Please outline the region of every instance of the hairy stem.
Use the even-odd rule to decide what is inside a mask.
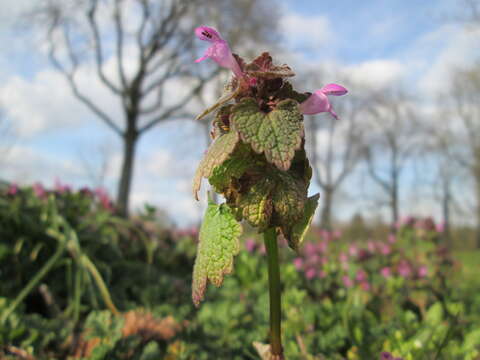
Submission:
[[[281,301],[280,278],[278,255],[278,250],[276,232],[275,228],[270,228],[264,232],[264,240],[267,253],[268,266],[270,305],[270,343],[272,355],[282,357],[281,329]]]

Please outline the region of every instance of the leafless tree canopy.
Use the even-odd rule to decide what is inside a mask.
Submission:
[[[368,172],[373,181],[381,188],[387,197],[390,210],[392,224],[396,223],[399,217],[400,185],[400,177],[408,161],[418,149],[421,141],[419,136],[417,115],[415,111],[415,105],[402,91],[392,90],[373,95],[368,114],[368,131],[364,151]]]
[[[165,119],[191,117],[185,106],[193,98],[200,95],[206,83],[214,78],[221,70],[217,67],[192,66],[192,61],[199,52],[192,30],[207,19],[225,28],[227,35],[232,35],[232,43],[250,39],[252,43],[272,39],[274,19],[267,17],[260,19],[266,12],[268,2],[245,0],[233,3],[229,1],[147,0],[43,0],[31,15],[37,25],[45,31],[50,59],[54,67],[64,75],[74,95],[124,141],[124,154],[117,199],[121,213],[127,214],[136,145],[140,136]],[[81,88],[79,81],[80,74],[85,65],[94,66],[99,82],[120,102],[122,118],[118,119],[101,103],[90,95],[88,88]],[[267,27],[272,24],[272,28],[267,32]]]

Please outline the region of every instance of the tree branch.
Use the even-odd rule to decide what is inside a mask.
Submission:
[[[92,31],[97,73],[100,79],[111,91],[117,95],[122,95],[122,91],[113,84],[105,75],[103,71],[102,66],[104,61],[103,56],[102,43],[101,45],[100,35],[97,22],[96,21],[96,15],[98,0],[91,0],[91,5],[87,15],[88,22]]]

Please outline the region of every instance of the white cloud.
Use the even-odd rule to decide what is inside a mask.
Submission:
[[[330,30],[330,24],[328,18],[322,15],[304,16],[292,12],[288,12],[280,19],[280,31],[285,37],[291,48],[306,50],[317,50],[330,42],[333,36]]]
[[[428,59],[424,65],[424,71],[422,75],[419,79],[419,90],[426,93],[437,93],[443,90],[449,81],[449,74],[453,70],[470,65],[480,57],[480,47],[478,46],[480,35],[480,27],[470,29],[469,31],[462,27],[446,25],[429,34],[420,40],[420,45],[440,48],[433,58]]]
[[[399,61],[384,59],[375,59],[352,65],[345,66],[343,70],[345,74],[352,82],[363,85],[370,86],[376,88],[382,88],[390,85],[401,78],[405,73],[404,67]]]
[[[61,159],[52,157],[51,154],[46,153],[32,147],[21,145],[16,145],[11,148],[2,160],[2,180],[5,179],[23,184],[28,184],[35,181],[40,181],[46,183],[52,183],[56,178],[60,178],[64,182],[75,183],[81,173],[75,163],[70,159]]]

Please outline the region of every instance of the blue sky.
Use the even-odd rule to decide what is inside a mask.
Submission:
[[[478,44],[479,34],[474,31],[466,32],[462,24],[453,20],[461,11],[456,0],[420,1],[381,0],[363,1],[296,1],[284,0],[282,4],[283,14],[280,23],[280,33],[284,39],[280,48],[295,64],[298,74],[303,66],[309,69],[325,67],[336,70],[326,76],[331,82],[340,70],[358,81],[368,82],[374,87],[380,88],[395,82],[402,83],[427,106],[448,76],[448,70],[454,66],[466,66],[479,56]],[[121,149],[119,139],[72,97],[64,80],[50,67],[36,35],[27,33],[12,27],[15,16],[29,6],[29,0],[3,0],[0,5],[0,100],[6,116],[13,128],[8,141],[0,139],[0,164],[3,170],[0,178],[27,183],[39,180],[48,185],[58,178],[78,186],[92,183],[92,179],[85,175],[87,167],[96,168],[105,159],[109,163],[104,184],[114,194]],[[195,203],[190,193],[190,184],[195,165],[206,147],[201,127],[190,121],[163,123],[142,138],[139,147],[132,196],[134,207],[146,201],[169,210],[178,223],[183,224],[198,220],[203,207]],[[102,99],[115,114],[116,104],[103,90],[98,88],[86,70],[84,82],[96,99]],[[338,214],[343,218],[364,205],[344,206],[339,201]],[[425,201],[415,211],[432,211],[431,202]],[[13,139],[6,154],[1,141],[10,143]],[[413,178],[412,171],[406,178]]]

